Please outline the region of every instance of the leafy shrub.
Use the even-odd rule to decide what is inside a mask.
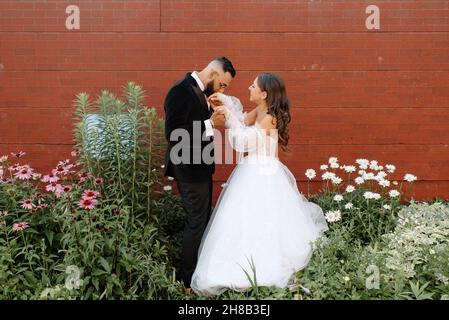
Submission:
[[[110,92],[103,91],[94,103],[86,93],[78,94],[75,101],[76,109],[75,149],[72,155],[77,161],[68,159],[61,161],[51,173],[43,176],[36,173],[29,165],[9,163],[25,156],[22,152],[1,157],[0,176],[0,299],[37,299],[60,298],[95,299],[159,299],[181,297],[181,284],[175,280],[172,260],[169,256],[172,242],[158,220],[168,208],[175,209],[164,197],[169,197],[173,203],[176,197],[164,191],[161,167],[164,145],[162,122],[153,108],[142,106],[143,89],[133,83],[128,83],[124,88],[122,101]],[[89,122],[92,114],[96,114],[96,123]]]

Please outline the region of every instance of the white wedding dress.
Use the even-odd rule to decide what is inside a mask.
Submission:
[[[258,286],[270,286],[285,287],[294,272],[299,271],[307,265],[312,253],[312,243],[327,226],[322,209],[317,205],[308,201],[298,190],[294,176],[277,158],[277,137],[267,135],[257,122],[254,126],[245,126],[243,110],[239,100],[234,97],[220,95],[220,99],[228,111],[226,126],[229,140],[233,148],[239,153],[247,152],[248,156],[241,158],[222,191],[205,232],[200,246],[197,266],[193,275],[191,286],[196,293],[207,296],[219,294],[229,288],[240,291],[250,288],[251,284],[248,277],[254,279],[253,266],[255,269],[255,277]]]

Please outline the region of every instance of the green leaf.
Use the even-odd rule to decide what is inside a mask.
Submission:
[[[107,260],[102,257],[99,258],[100,263],[107,272],[108,273],[112,272],[111,271],[111,267]]]
[[[92,283],[97,291],[99,291],[99,279],[97,277],[93,277],[92,279]]]

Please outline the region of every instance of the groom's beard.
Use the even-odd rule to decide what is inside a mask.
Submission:
[[[215,93],[214,90],[214,82],[213,80],[208,83],[207,84],[205,90],[202,92],[208,97]]]

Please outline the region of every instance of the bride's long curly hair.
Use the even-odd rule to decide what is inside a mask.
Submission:
[[[276,121],[276,128],[278,131],[279,143],[283,151],[289,151],[288,145],[289,137],[289,123],[291,122],[290,107],[289,100],[287,96],[286,89],[283,79],[279,75],[271,73],[260,73],[257,79],[257,83],[261,90],[267,92],[267,96],[266,100],[268,107],[267,113],[271,115]]]

